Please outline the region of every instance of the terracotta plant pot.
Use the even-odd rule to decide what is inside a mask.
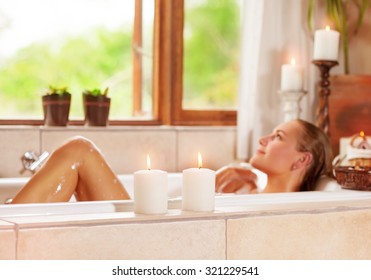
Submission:
[[[102,95],[95,96],[87,94],[83,94],[83,99],[85,119],[85,124],[89,126],[106,126],[108,122],[109,113],[110,107],[110,98],[106,96]]]
[[[62,95],[58,94],[51,94],[42,96],[42,100],[44,116],[44,124],[48,126],[66,126],[68,122],[70,108],[71,98],[71,94],[64,94]]]

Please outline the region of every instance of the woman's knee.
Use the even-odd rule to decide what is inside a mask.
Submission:
[[[66,152],[78,153],[82,152],[92,152],[97,150],[97,148],[95,144],[89,139],[81,136],[75,136],[69,139],[68,139],[66,143],[59,148]]]

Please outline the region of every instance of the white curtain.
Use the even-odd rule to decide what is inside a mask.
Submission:
[[[306,26],[307,1],[289,0],[244,0],[243,5],[243,21],[240,83],[239,88],[239,104],[237,122],[237,158],[241,160],[249,159],[258,146],[258,140],[261,136],[271,132],[277,125],[283,121],[283,113],[281,101],[278,92],[280,87],[281,71],[281,66],[290,62],[290,58],[295,58],[298,64],[304,65],[304,89],[308,91],[300,103],[302,110],[300,118],[313,122],[315,114],[315,103],[317,99],[314,91],[316,70],[311,60],[313,42]]]

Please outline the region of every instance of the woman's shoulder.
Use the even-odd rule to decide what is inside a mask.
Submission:
[[[334,191],[341,190],[341,186],[338,184],[336,180],[327,176],[322,176],[317,183],[317,187],[316,185],[315,191]]]

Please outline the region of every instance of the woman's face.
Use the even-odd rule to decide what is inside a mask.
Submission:
[[[287,122],[280,125],[269,135],[260,138],[259,143],[260,144],[255,154],[250,160],[251,165],[267,174],[280,174],[292,170],[294,163],[299,160],[302,153],[296,150],[297,144],[297,138],[300,134],[300,124],[294,120],[290,122]]]

